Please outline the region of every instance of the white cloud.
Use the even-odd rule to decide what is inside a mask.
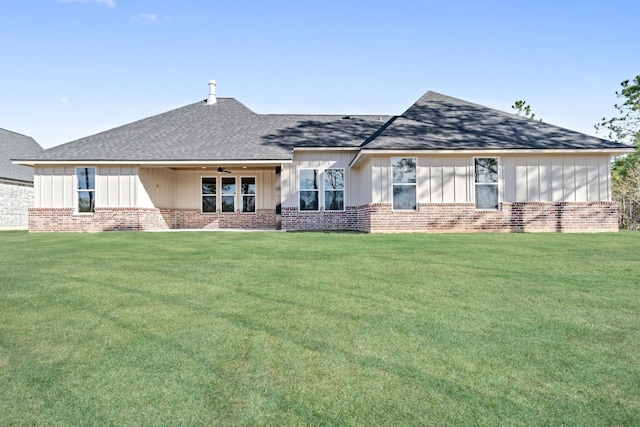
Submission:
[[[140,14],[131,16],[132,21],[138,24],[154,24],[159,23],[166,22],[170,19],[168,17],[160,18],[157,14],[153,13],[146,14]]]
[[[59,101],[64,105],[68,105],[69,103],[69,99],[66,97],[62,95],[60,96],[59,97]]]
[[[60,3],[88,3],[93,2],[106,5],[110,8],[114,8],[116,5],[115,0],[56,0]]]

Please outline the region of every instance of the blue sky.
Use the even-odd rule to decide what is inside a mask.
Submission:
[[[332,1],[70,0],[4,1],[0,10],[0,127],[32,136],[46,148],[207,98],[209,79],[216,79],[218,97],[234,97],[258,113],[400,114],[429,89],[508,112],[515,99],[525,99],[543,121],[591,134],[598,119],[614,115],[615,92],[621,81],[640,74],[640,32],[637,28],[640,4],[637,0],[577,1],[430,1]]]

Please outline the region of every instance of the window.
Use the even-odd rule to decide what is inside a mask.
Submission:
[[[242,209],[242,212],[255,212],[256,192],[256,181],[255,177],[242,177],[241,180]]]
[[[324,202],[325,210],[334,211],[340,211],[344,210],[344,169],[327,169],[324,173],[324,194],[325,198]]]
[[[416,197],[416,158],[392,158],[393,180],[393,209],[402,210],[416,210],[417,206]]]
[[[203,177],[202,180],[201,190],[202,196],[202,213],[216,213],[216,198],[217,194],[216,177]]]
[[[300,187],[300,210],[313,211],[317,211],[319,208],[319,199],[318,176],[318,169],[302,169],[299,171]]]
[[[224,177],[220,180],[222,180],[221,192],[222,200],[222,213],[235,213],[236,188],[236,177]]]
[[[77,198],[78,202],[77,206],[78,212],[87,213],[95,212],[95,187],[96,169],[91,167],[86,167],[82,168],[76,168],[77,186]]]
[[[475,199],[476,209],[490,209],[495,210],[499,209],[498,182],[498,158],[475,158]]]

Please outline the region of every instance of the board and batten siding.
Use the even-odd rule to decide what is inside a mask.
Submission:
[[[136,207],[141,208],[176,209],[201,209],[201,176],[221,176],[214,172],[198,171],[176,171],[166,168],[143,168],[123,166],[86,166],[96,168],[96,207],[103,208],[109,207],[114,208]],[[34,181],[34,208],[75,208],[77,187],[76,166],[40,166],[35,168]],[[234,176],[238,178],[242,176],[256,176],[257,190],[256,209],[274,209],[276,204],[275,197],[275,169],[237,171],[226,176]]]
[[[75,208],[77,184],[76,177],[76,166],[37,166],[34,172],[34,208]],[[96,167],[96,206],[101,207],[135,207],[137,203],[137,196],[139,191],[137,169],[136,167],[114,167]],[[95,167],[87,164],[86,167]]]
[[[176,207],[176,193],[177,183],[176,172],[170,169],[162,168],[139,168],[139,179],[140,193],[138,203],[138,207],[147,208],[172,209]]]
[[[192,209],[201,210],[202,206],[202,192],[201,177],[235,177],[236,181],[237,191],[240,191],[240,177],[256,177],[256,209],[275,209],[276,204],[275,197],[275,168],[269,169],[252,169],[233,171],[228,174],[219,174],[214,170],[191,171],[191,170],[176,172],[176,209]],[[218,190],[220,193],[220,180],[218,180]]]
[[[415,156],[407,155],[406,157],[417,157],[417,197],[419,203],[462,203],[472,201],[473,171],[473,158],[469,156]],[[371,187],[371,203],[392,203],[392,176],[391,157],[375,156],[365,163],[364,168],[370,168],[371,183],[365,181],[363,188]]]
[[[303,169],[318,169],[319,175],[320,201],[320,206],[324,206],[323,178],[322,174],[324,170],[334,168],[340,168],[344,169],[345,175],[345,206],[352,206],[356,205],[357,194],[360,192],[360,182],[358,173],[353,174],[349,164],[355,155],[355,151],[304,151],[300,152],[295,152],[292,163],[283,165],[281,173],[281,196],[283,208],[298,208],[299,204],[298,196],[299,176],[298,170]]]
[[[134,167],[98,167],[96,173],[96,207],[114,207],[121,208],[137,206],[137,196],[140,191],[136,188],[138,184],[138,168]]]
[[[504,187],[503,196],[505,201],[515,202],[557,201],[564,202],[607,201],[611,200],[610,165],[610,155],[553,155],[549,156],[501,156]]]
[[[565,155],[529,155],[525,156],[507,155],[489,155],[485,157],[499,157],[500,200],[507,202],[542,202],[547,201],[566,202],[611,201],[610,159],[608,154],[601,155],[597,154],[579,155],[569,154]],[[417,197],[419,203],[473,203],[475,195],[474,172],[474,158],[483,156],[466,156],[445,155],[439,156],[419,155],[406,157],[417,157]],[[372,198],[365,203],[392,203],[392,177],[391,156],[373,156],[361,165],[361,189]]]

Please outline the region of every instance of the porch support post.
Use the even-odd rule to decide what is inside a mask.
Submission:
[[[276,213],[276,230],[282,230],[281,207],[281,167],[276,165],[275,170],[275,191]]]

